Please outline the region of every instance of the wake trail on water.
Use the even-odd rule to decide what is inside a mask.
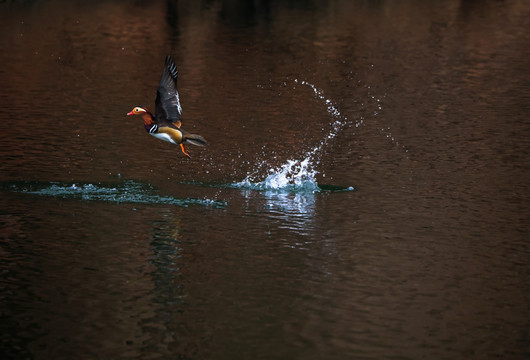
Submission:
[[[186,207],[193,205],[197,205],[210,207],[223,208],[227,205],[225,201],[208,199],[184,198],[177,198],[172,196],[160,194],[156,189],[149,185],[129,180],[114,184],[88,183],[39,182],[9,182],[0,184],[0,190],[6,190],[14,192],[67,199],[75,199],[87,201],[97,201],[119,203],[146,204],[162,204]]]
[[[258,169],[248,175],[240,182],[234,184],[234,187],[245,189],[277,191],[302,192],[314,193],[325,189],[317,183],[316,176],[319,172],[316,167],[319,163],[318,156],[321,152],[329,143],[333,139],[340,133],[348,122],[347,118],[341,114],[337,107],[332,100],[325,97],[323,91],[307,81],[295,79],[295,84],[300,84],[310,87],[313,91],[314,95],[326,105],[327,111],[333,119],[329,132],[322,140],[319,144],[304,154],[301,159],[290,159],[284,164],[279,167],[269,168],[268,174],[264,180],[260,181],[257,180],[259,170],[269,165],[266,161],[257,164]],[[345,187],[341,190],[354,190],[354,187]],[[356,124],[357,128],[362,122],[362,120]]]

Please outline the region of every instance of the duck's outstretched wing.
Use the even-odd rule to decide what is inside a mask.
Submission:
[[[178,70],[171,56],[169,54],[166,58],[164,70],[160,80],[155,101],[156,109],[156,113],[155,117],[157,122],[167,123],[172,123],[175,127],[180,127],[180,119],[182,111],[177,90],[177,86]]]

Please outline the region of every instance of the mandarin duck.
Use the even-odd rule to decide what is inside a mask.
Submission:
[[[177,84],[178,70],[171,56],[167,55],[165,62],[165,67],[158,86],[155,104],[156,111],[154,116],[146,107],[135,107],[126,115],[138,115],[142,117],[146,131],[151,135],[159,139],[164,140],[176,145],[180,145],[182,151],[188,158],[192,158],[185,149],[183,144],[191,144],[199,146],[206,146],[206,141],[202,136],[195,134],[191,134],[182,129],[180,120],[182,111],[177,90]]]

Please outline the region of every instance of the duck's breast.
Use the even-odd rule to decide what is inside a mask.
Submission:
[[[157,132],[151,132],[149,133],[159,139],[175,144],[180,144],[182,141],[182,132],[176,129],[171,128],[167,127],[161,127],[160,129],[159,127]]]

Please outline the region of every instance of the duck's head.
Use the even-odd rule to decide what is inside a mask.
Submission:
[[[128,116],[133,115],[142,115],[148,113],[149,113],[147,109],[140,107],[135,107],[128,113],[127,114]]]

